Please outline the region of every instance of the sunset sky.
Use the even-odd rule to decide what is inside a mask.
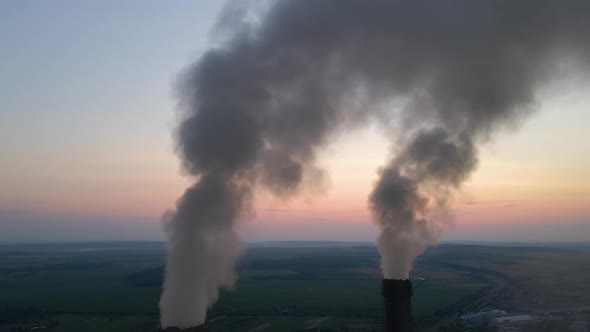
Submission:
[[[209,46],[210,33],[222,1],[45,1],[0,1],[0,200],[0,242],[14,241],[141,240],[164,239],[159,225],[159,216],[173,205],[190,181],[183,175],[173,148],[172,131],[176,123],[174,83],[180,70],[195,60]],[[455,225],[442,240],[535,241],[587,241],[590,236],[590,79],[573,72],[566,72],[538,91],[537,111],[517,127],[496,133],[493,141],[481,147],[479,168],[456,197],[454,205]],[[255,214],[243,222],[241,228],[245,240],[349,240],[372,241],[376,233],[367,208],[367,196],[376,178],[378,168],[388,157],[389,146],[379,128],[371,127],[337,136],[321,155],[319,161],[330,177],[321,190],[307,192],[287,202],[274,199],[263,193],[258,194]]]

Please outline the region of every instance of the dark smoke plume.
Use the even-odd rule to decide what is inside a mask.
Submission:
[[[319,0],[285,0],[272,2],[270,9],[258,20],[248,20],[249,13],[240,6],[230,7],[217,24],[226,40],[204,54],[200,60],[185,72],[180,87],[180,107],[183,118],[177,131],[178,151],[185,168],[197,180],[180,199],[175,210],[166,216],[169,243],[165,285],[161,300],[162,326],[196,326],[205,320],[206,310],[217,299],[219,287],[230,287],[235,280],[234,265],[240,251],[239,240],[234,230],[237,220],[250,209],[254,193],[262,187],[283,198],[296,194],[308,178],[323,174],[314,163],[316,155],[333,134],[374,121],[380,122],[391,135],[393,158],[382,169],[369,203],[381,231],[378,241],[384,277],[407,278],[414,258],[443,231],[453,193],[477,166],[477,146],[491,138],[495,130],[511,125],[534,109],[536,88],[551,77],[562,58],[586,70],[590,56],[590,2],[585,0],[459,0],[455,1]]]

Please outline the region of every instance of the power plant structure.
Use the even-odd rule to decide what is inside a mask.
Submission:
[[[184,328],[184,329],[176,327],[168,327],[164,329],[161,329],[158,331],[163,332],[207,332],[209,331],[205,323],[195,327]]]
[[[414,325],[412,313],[412,305],[411,300],[413,293],[412,282],[408,279],[403,280],[391,279],[383,279],[382,284],[382,289],[384,316],[384,332],[414,332]]]
[[[413,288],[411,280],[407,279],[382,279],[382,289],[384,317],[384,332],[414,332],[414,324],[412,312],[412,305],[411,301],[413,293]],[[207,324],[202,324],[198,326],[183,329],[175,327],[168,327],[164,329],[160,329],[160,332],[208,332]]]

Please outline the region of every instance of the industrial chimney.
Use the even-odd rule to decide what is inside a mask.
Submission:
[[[414,326],[412,314],[411,298],[413,293],[412,288],[412,282],[408,279],[403,280],[395,279],[383,279],[382,286],[382,291],[384,310],[384,318],[385,332],[414,332]]]
[[[204,324],[202,324],[195,327],[191,327],[182,329],[177,327],[169,327],[162,329],[159,330],[159,332],[208,332],[208,327]]]

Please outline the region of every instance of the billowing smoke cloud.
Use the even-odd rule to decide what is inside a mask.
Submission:
[[[259,21],[236,5],[217,22],[227,40],[204,54],[200,60],[186,71],[180,85],[180,107],[183,117],[178,130],[178,151],[186,170],[197,179],[181,198],[175,210],[165,217],[169,238],[168,258],[163,296],[160,305],[162,326],[194,326],[204,321],[207,308],[217,299],[219,287],[230,287],[236,278],[233,268],[241,249],[234,227],[243,214],[249,211],[254,192],[263,188],[283,197],[295,195],[309,179],[323,174],[314,162],[316,155],[332,135],[375,121],[381,123],[392,140],[392,159],[382,169],[369,203],[381,231],[378,241],[384,277],[407,278],[414,258],[443,231],[453,193],[477,166],[477,145],[491,138],[496,129],[512,125],[534,108],[536,87],[551,76],[560,59],[578,60],[578,68],[587,68],[590,57],[590,2],[583,0],[388,1],[384,0],[276,0]]]

